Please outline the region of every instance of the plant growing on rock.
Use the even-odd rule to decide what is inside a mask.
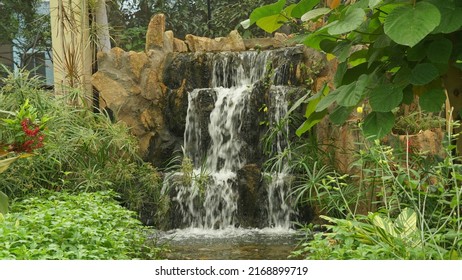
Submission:
[[[335,103],[335,108],[330,114],[331,120],[337,124],[342,124],[353,110],[365,102],[369,103],[371,110],[365,117],[363,127],[365,135],[381,138],[390,132],[395,122],[395,110],[402,104],[410,103],[418,95],[420,107],[425,111],[432,112],[440,111],[446,99],[446,91],[455,109],[455,115],[460,111],[456,96],[462,91],[462,43],[457,39],[462,33],[462,2],[453,0],[442,1],[434,0],[364,0],[352,1],[347,5],[335,0],[324,6],[321,0],[302,0],[297,4],[285,6],[287,0],[280,0],[273,4],[254,9],[248,21],[242,22],[246,27],[256,24],[267,32],[274,32],[284,24],[293,24],[303,30],[295,39],[309,47],[326,52],[330,58],[335,57],[339,63],[337,72],[334,78],[335,90],[319,92],[308,101],[316,106],[315,110],[306,114],[307,119],[297,132],[301,134],[311,128],[315,120],[322,118],[328,113],[328,108]]]

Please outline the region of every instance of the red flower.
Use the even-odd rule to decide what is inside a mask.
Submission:
[[[25,134],[25,138],[23,143],[19,142],[13,144],[9,146],[9,151],[30,153],[34,150],[43,147],[43,142],[45,137],[40,131],[40,127],[31,123],[30,119],[25,119],[21,121],[22,130]],[[33,125],[33,128],[29,127]]]
[[[23,130],[27,136],[34,137],[37,135],[40,130],[39,126],[35,126],[34,129],[30,129],[29,127],[30,123],[30,119],[24,119],[23,121],[22,119],[21,125]]]

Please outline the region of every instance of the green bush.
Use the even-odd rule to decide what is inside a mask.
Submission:
[[[42,193],[42,197],[34,197],[13,203],[11,213],[4,216],[0,215],[0,259],[132,259],[136,258],[149,259],[155,259],[160,257],[161,249],[157,248],[147,240],[149,228],[142,226],[140,221],[136,219],[134,213],[120,206],[114,199],[115,195],[112,191],[89,193],[82,193],[77,195],[47,191]]]
[[[34,107],[38,119],[46,115],[49,119],[46,124],[46,135],[42,150],[36,151],[33,157],[15,162],[8,170],[0,175],[0,189],[10,197],[21,197],[44,188],[51,190],[66,190],[78,193],[87,191],[114,190],[121,194],[120,198],[125,206],[139,213],[146,208],[153,209],[157,217],[163,217],[168,205],[166,197],[161,194],[161,179],[155,168],[148,163],[142,161],[138,155],[138,143],[136,138],[130,134],[129,128],[122,122],[113,122],[104,112],[94,113],[86,108],[73,105],[78,103],[80,93],[76,91],[64,96],[57,96],[50,92],[39,89],[40,81],[35,78],[29,78],[27,72],[18,72],[3,80],[4,86],[0,90],[0,109],[4,111],[17,112],[25,101],[29,99],[29,104]],[[5,142],[8,135],[0,133],[0,143]],[[0,118],[6,118],[9,116],[0,112]],[[145,217],[151,220],[156,217]],[[4,130],[0,124],[0,131]]]

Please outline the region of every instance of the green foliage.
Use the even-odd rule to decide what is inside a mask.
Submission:
[[[0,190],[12,197],[21,197],[26,194],[38,191],[42,188],[53,190],[67,190],[75,192],[107,190],[111,189],[121,194],[122,203],[132,210],[142,214],[142,210],[147,208],[153,210],[156,217],[162,217],[166,210],[165,198],[161,193],[161,181],[158,172],[149,164],[142,161],[137,154],[137,140],[131,135],[127,126],[120,122],[112,123],[109,117],[102,112],[96,114],[85,109],[72,106],[70,101],[63,97],[55,97],[48,93],[37,88],[38,81],[28,79],[26,73],[21,72],[4,80],[5,85],[0,92],[0,103],[3,111],[18,111],[21,105],[27,100],[36,110],[38,116],[50,116],[47,125],[47,144],[32,157],[18,161],[5,172],[0,175]],[[0,138],[2,143],[4,138]]]
[[[437,7],[427,2],[418,2],[413,5],[402,5],[392,10],[386,17],[384,21],[384,33],[390,37],[394,41],[399,44],[413,47],[433,31],[441,23],[441,15]]]
[[[423,131],[438,128],[442,128],[446,126],[446,120],[440,116],[431,113],[417,112],[413,112],[405,116],[401,115],[397,118],[393,130],[396,134],[405,135],[410,135],[419,133],[422,129]]]
[[[384,215],[377,213],[372,213],[367,216],[357,216],[355,220],[349,220],[325,217],[322,217],[331,223],[325,226],[328,232],[312,234],[312,240],[305,243],[301,244],[300,249],[293,252],[293,256],[297,257],[306,256],[311,259],[319,259],[324,260],[328,259],[343,260],[347,259],[356,260],[368,260],[405,259],[427,259],[438,258],[438,252],[432,248],[424,248],[420,247],[419,230],[417,227],[417,214],[412,210],[407,208],[393,221]]]
[[[42,192],[40,198],[34,197],[13,203],[11,213],[0,217],[0,259],[17,259],[21,260],[52,259],[56,260],[79,259],[95,260],[100,259],[155,259],[160,257],[161,250],[154,247],[155,243],[147,238],[149,228],[144,227],[135,217],[134,213],[122,207],[114,200],[116,194],[110,192],[83,193],[76,195],[72,195],[65,192]]]
[[[0,191],[0,214],[6,214],[8,212],[9,208],[9,201],[8,196],[4,193]],[[2,164],[1,161],[0,164]]]
[[[265,30],[271,30],[283,24],[291,24],[302,28],[297,40],[308,46],[328,53],[336,57],[340,64],[335,79],[336,89],[325,95],[320,96],[322,100],[312,100],[317,103],[316,110],[305,116],[311,124],[325,115],[314,113],[322,112],[331,105],[347,108],[356,107],[368,100],[371,102],[372,112],[366,118],[363,129],[366,135],[380,138],[389,133],[393,127],[395,110],[404,102],[403,92],[419,95],[423,98],[421,105],[423,110],[434,112],[440,110],[445,101],[444,86],[445,74],[459,65],[462,46],[455,38],[459,38],[462,27],[462,3],[458,1],[417,0],[413,1],[389,0],[359,0],[347,5],[341,4],[335,7],[323,7],[321,1],[302,1],[291,9],[282,1],[255,9],[247,24],[255,23]],[[339,115],[333,117],[338,124],[345,119],[346,109],[335,112]],[[304,124],[298,134],[306,132],[311,126]]]
[[[324,216],[328,223],[324,226],[326,231],[314,234],[307,232],[307,238],[302,241],[298,250],[294,252],[294,256],[315,259],[460,259],[462,255],[462,215],[460,204],[462,197],[462,189],[460,183],[462,166],[459,158],[450,155],[455,146],[448,145],[446,152],[448,156],[443,160],[423,154],[412,154],[409,150],[403,154],[376,141],[370,144],[366,143],[355,164],[361,172],[359,179],[347,182],[351,186],[369,196],[369,201],[363,200],[357,205],[371,211],[365,216],[355,211],[361,207],[353,207],[347,200],[339,200],[338,195],[329,194],[323,198],[332,201],[322,203],[344,203],[342,217],[333,218]],[[325,190],[324,184],[317,184],[312,188],[311,193]],[[343,188],[338,188],[336,192],[344,193]],[[312,197],[306,201],[314,201]]]

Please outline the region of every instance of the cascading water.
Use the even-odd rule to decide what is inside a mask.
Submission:
[[[243,151],[249,148],[249,144],[242,138],[247,132],[242,129],[250,109],[249,105],[254,84],[273,78],[270,82],[279,83],[284,79],[284,73],[267,71],[272,53],[268,51],[260,52],[227,53],[209,54],[210,61],[213,61],[211,88],[195,89],[188,94],[188,106],[184,139],[184,156],[189,159],[194,169],[188,174],[191,178],[184,183],[175,184],[176,192],[174,199],[178,204],[183,223],[186,227],[206,229],[219,229],[234,228],[238,224],[235,218],[238,207],[239,194],[236,189],[237,173],[248,161]],[[266,226],[289,230],[291,209],[288,200],[285,167],[280,167],[272,176],[272,181],[267,187],[268,198],[266,207],[267,222]],[[274,85],[269,88],[269,97],[275,112],[269,113],[270,123],[281,125],[281,121],[287,112],[287,105],[286,94],[288,90],[288,86]],[[275,152],[279,153],[283,151],[288,133],[287,123],[274,139]],[[208,101],[208,108],[204,110],[203,102]],[[208,122],[207,126],[202,125],[204,121]]]
[[[271,176],[271,180],[268,186],[268,224],[273,227],[280,228],[290,228],[290,217],[292,213],[292,209],[288,202],[289,200],[289,193],[287,181],[288,175],[288,164],[284,157],[281,157],[270,175]],[[284,86],[273,86],[270,92],[272,96],[273,106],[271,121],[273,122],[273,126],[277,127],[276,131],[275,140],[273,145],[275,150],[272,154],[283,155],[287,143],[287,138],[289,134],[289,127],[285,118],[288,110],[288,103],[286,95],[288,88]]]
[[[174,253],[171,258],[183,258],[187,256],[194,258],[254,258],[256,252],[262,252],[257,258],[278,258],[290,251],[294,242],[290,219],[293,213],[290,202],[290,189],[287,162],[283,156],[267,175],[261,169],[262,163],[271,157],[285,154],[288,143],[289,131],[288,122],[284,119],[288,113],[289,91],[297,99],[301,91],[294,92],[290,80],[294,72],[291,58],[300,53],[294,48],[287,51],[251,51],[239,53],[215,53],[201,54],[201,61],[206,61],[212,75],[209,80],[210,87],[193,89],[188,92],[188,103],[184,134],[182,171],[167,177],[164,188],[171,193],[173,209],[170,215],[173,229],[160,236],[160,240],[168,240]],[[270,141],[264,142],[264,134],[269,128],[272,132]]]

